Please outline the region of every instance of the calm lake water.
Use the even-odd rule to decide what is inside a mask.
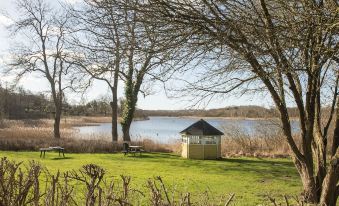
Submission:
[[[135,121],[132,123],[130,132],[132,140],[140,139],[145,138],[151,139],[157,142],[164,143],[169,143],[180,139],[180,135],[179,132],[183,130],[201,118],[197,118],[165,117],[158,117],[154,116],[149,118],[149,120]],[[250,135],[254,135],[264,128],[266,132],[272,132],[277,131],[279,127],[277,121],[267,120],[259,120],[237,119],[209,118],[204,119],[212,125],[225,133],[226,133],[230,130],[239,130]],[[111,123],[103,123],[96,126],[75,127],[79,132],[79,137],[84,138],[92,138],[97,136],[111,138]],[[292,122],[292,127],[297,131],[297,122]],[[122,136],[121,127],[119,123],[118,128],[119,132],[119,136]]]

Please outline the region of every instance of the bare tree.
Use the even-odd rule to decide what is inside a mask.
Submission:
[[[123,56],[126,50],[122,36],[125,31],[123,24],[124,20],[118,10],[116,5],[110,3],[110,1],[105,1],[93,0],[89,1],[85,0],[80,8],[71,8],[74,19],[74,36],[72,43],[75,56],[69,61],[78,66],[92,78],[97,80],[106,82],[110,89],[112,94],[112,100],[110,104],[112,111],[112,142],[115,143],[118,141],[117,119],[118,121],[118,101],[117,94],[119,78],[119,73],[121,69]]]
[[[64,82],[71,70],[71,65],[66,63],[65,59],[69,55],[66,48],[66,41],[65,40],[68,33],[68,15],[52,8],[45,0],[30,1],[28,0],[20,0],[16,1],[20,17],[11,28],[17,39],[21,39],[20,45],[13,48],[11,63],[9,65],[11,71],[16,72],[18,80],[28,73],[34,73],[42,75],[48,82],[50,87],[50,91],[54,104],[55,109],[54,114],[54,138],[60,138],[60,122],[62,111],[62,105],[64,97],[64,91],[73,83],[77,82],[77,77],[73,77],[67,80],[68,84]]]
[[[84,1],[85,5],[81,8],[72,8],[73,13],[76,20],[76,35],[73,42],[76,51],[72,63],[83,68],[92,78],[106,82],[111,90],[113,99],[111,103],[112,111],[112,139],[114,143],[118,140],[117,125],[117,92],[119,79],[123,81],[125,85],[124,100],[122,107],[122,118],[121,122],[123,133],[123,141],[130,141],[129,129],[133,119],[138,98],[140,92],[147,96],[145,84],[151,83],[156,79],[164,79],[169,76],[165,71],[171,64],[163,65],[178,54],[173,51],[178,49],[173,46],[173,39],[162,38],[160,42],[160,34],[154,30],[160,27],[147,21],[140,13],[133,9],[137,5],[137,1],[112,0],[110,1]],[[156,67],[162,64],[162,68]]]
[[[144,78],[146,74],[153,66],[151,61],[154,56],[153,52],[155,48],[156,44],[155,40],[150,36],[155,33],[150,34],[145,38],[146,29],[144,23],[142,26],[138,20],[138,13],[133,10],[129,10],[126,6],[122,5],[121,8],[123,10],[126,21],[125,23],[128,27],[124,35],[128,43],[128,49],[126,53],[125,63],[127,68],[121,72],[125,83],[124,100],[122,105],[122,121],[121,121],[123,136],[123,141],[131,141],[130,134],[130,128],[134,115],[139,94]]]
[[[333,116],[338,94],[338,63],[334,60],[338,59],[338,14],[336,10],[338,5],[336,1],[286,1],[278,0],[224,1],[204,0],[200,1],[178,0],[167,1],[159,0],[151,0],[140,7],[153,21],[166,22],[171,26],[176,35],[191,33],[189,40],[192,45],[199,45],[209,59],[218,63],[214,69],[208,68],[203,78],[196,82],[188,82],[189,89],[194,90],[199,96],[198,101],[217,95],[227,94],[231,92],[268,92],[271,96],[279,113],[285,137],[292,151],[291,155],[302,180],[304,191],[304,198],[309,202],[319,202],[323,205],[336,205],[339,189],[338,183],[339,175],[338,126],[337,122],[331,145],[331,153],[327,156],[328,129]],[[299,114],[301,144],[297,145],[292,133],[290,119],[287,108],[288,102],[292,102],[297,106]],[[322,117],[322,108],[325,103],[330,103],[331,113],[328,120]],[[328,167],[327,159],[331,159]]]
[[[123,35],[126,43],[126,51],[123,63],[124,67],[121,71],[121,77],[125,84],[124,99],[122,106],[122,118],[121,122],[124,141],[130,141],[130,128],[135,112],[138,100],[138,96],[142,94],[145,98],[150,92],[150,86],[156,81],[164,82],[168,79],[178,70],[182,68],[186,65],[189,53],[185,51],[186,48],[179,44],[187,37],[184,35],[177,37],[163,34],[167,31],[167,25],[151,21],[146,14],[137,10],[139,1],[133,1],[121,0],[119,1],[112,1],[113,5],[120,5],[120,10],[125,19],[125,23],[126,29]]]

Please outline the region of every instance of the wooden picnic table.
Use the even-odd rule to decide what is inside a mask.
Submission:
[[[144,147],[140,146],[129,146],[129,153],[132,153],[135,157],[135,153],[139,153],[140,157],[141,155],[141,153],[145,151],[142,149]]]
[[[64,157],[65,157],[64,152],[64,148],[60,147],[61,146],[58,146],[54,147],[42,148],[38,149],[40,150],[40,158],[43,157],[44,159],[46,151],[51,151],[55,150],[59,152],[59,155],[60,157],[62,152],[63,156]]]

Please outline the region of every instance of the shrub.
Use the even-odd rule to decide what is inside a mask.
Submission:
[[[231,201],[234,195],[229,198],[218,203],[209,202],[207,193],[200,194],[182,193],[166,186],[161,177],[157,177],[147,180],[147,184],[143,185],[142,191],[132,187],[132,177],[120,175],[120,179],[107,179],[105,176],[105,170],[97,165],[91,164],[85,165],[80,169],[61,173],[51,174],[39,164],[32,161],[25,168],[21,170],[22,164],[11,161],[4,157],[0,161],[0,205],[37,205],[55,206],[62,205],[80,205],[93,206],[98,205],[102,206],[117,205],[125,206],[130,205],[152,205],[156,206],[193,205],[228,205]]]

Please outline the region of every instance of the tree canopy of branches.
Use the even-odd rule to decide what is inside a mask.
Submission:
[[[50,92],[55,106],[54,117],[54,138],[60,138],[60,122],[62,111],[62,105],[64,97],[64,91],[69,88],[72,88],[73,84],[79,82],[79,76],[70,75],[72,70],[72,65],[67,63],[65,60],[69,54],[66,47],[66,38],[68,34],[68,14],[60,11],[56,10],[44,0],[31,1],[27,0],[17,0],[16,2],[20,16],[10,28],[16,36],[17,39],[21,39],[19,46],[14,47],[12,53],[12,58],[9,64],[10,71],[17,73],[17,80],[29,73],[41,74],[48,81],[50,88]]]
[[[112,136],[113,142],[117,141],[117,92],[119,79],[124,83],[124,104],[122,105],[122,118],[121,122],[123,133],[123,141],[130,141],[130,136],[129,131],[135,112],[139,94],[141,92],[146,96],[148,91],[145,90],[147,84],[152,82],[156,79],[165,79],[170,73],[166,73],[174,62],[180,62],[177,51],[179,47],[174,47],[173,39],[163,38],[156,28],[161,27],[146,20],[141,13],[131,8],[138,4],[136,1],[113,0],[107,1],[95,1],[85,1],[85,6],[77,11],[76,9],[72,9],[76,20],[79,26],[76,29],[79,35],[75,37],[74,45],[82,50],[78,52],[77,59],[72,61],[83,68],[92,78],[104,81],[108,84],[112,92]]]
[[[109,3],[111,1],[105,1],[93,0],[89,1],[85,0],[79,8],[70,8],[74,17],[75,33],[72,43],[74,52],[75,54],[71,62],[79,67],[92,78],[107,83],[112,93],[112,100],[110,104],[112,111],[112,142],[115,143],[118,141],[117,119],[118,111],[118,99],[117,94],[119,78],[119,72],[121,71],[122,63],[126,50],[126,39],[124,39],[124,33],[126,33],[126,29],[124,15],[117,5]]]
[[[315,1],[311,0],[299,1],[269,0],[231,1],[205,0],[198,1],[182,0],[151,0],[141,4],[138,8],[151,18],[153,22],[167,23],[171,28],[167,35],[185,35],[190,34],[187,40],[192,46],[199,46],[201,51],[205,52],[204,56],[217,63],[215,67],[206,68],[202,78],[195,82],[189,82],[188,87],[193,94],[200,95],[197,99],[202,100],[210,96],[227,94],[231,92],[269,92],[279,113],[285,137],[292,151],[291,155],[302,180],[305,199],[310,202],[319,202],[323,205],[336,205],[339,189],[338,181],[339,175],[339,159],[338,142],[339,136],[338,120],[339,111],[335,117],[335,104],[338,110],[338,51],[338,1]],[[287,108],[289,101],[298,107],[301,143],[299,146],[292,135],[290,119]],[[329,125],[334,117],[336,124],[332,141],[328,144]],[[322,117],[322,108],[327,102],[331,108],[331,114],[327,120]],[[328,157],[326,152],[329,144],[332,147]]]
[[[186,35],[176,36],[166,35],[167,29],[167,23],[163,24],[150,20],[146,14],[135,9],[139,1],[131,1],[123,0],[121,1],[112,1],[113,4],[120,6],[120,9],[124,15],[126,27],[127,27],[124,37],[126,40],[126,52],[121,73],[121,77],[125,84],[124,99],[122,106],[122,120],[121,122],[124,141],[131,141],[129,132],[132,120],[135,114],[138,98],[141,93],[145,96],[149,94],[149,88],[155,81],[159,81],[163,82],[170,78],[176,71],[182,68],[189,62],[187,57],[190,57],[186,47],[181,44],[186,39]]]

